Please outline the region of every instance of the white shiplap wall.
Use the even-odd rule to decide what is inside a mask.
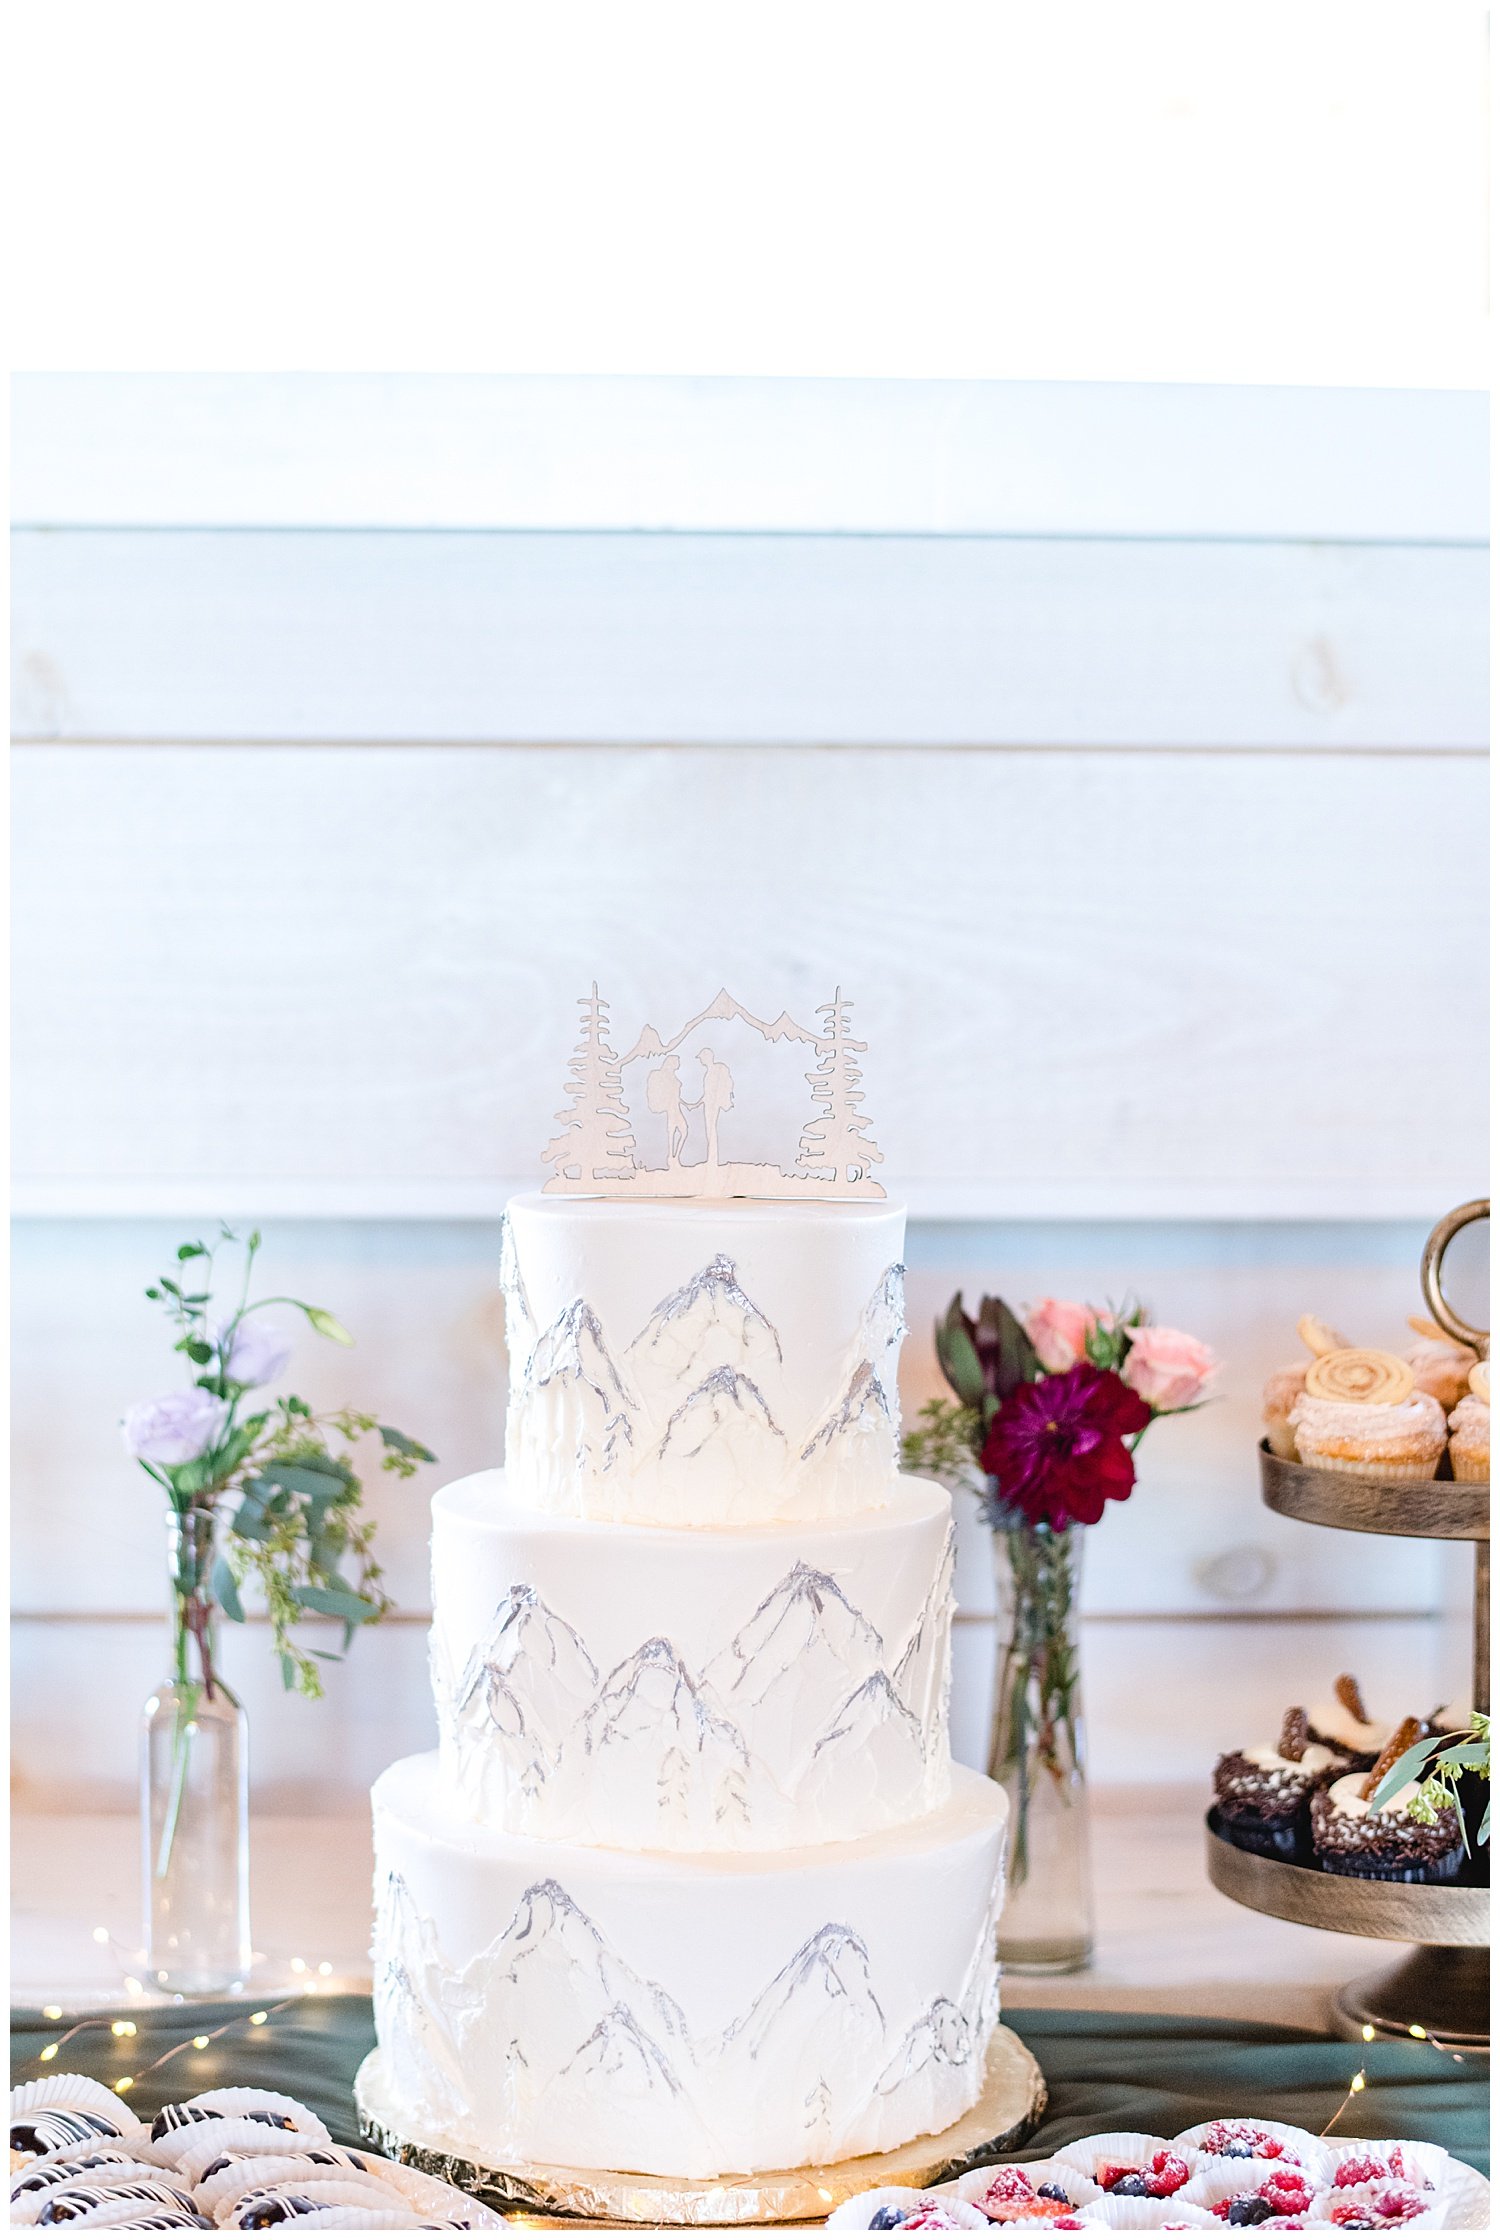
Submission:
[[[1232,1364],[1224,1405],[1153,1435],[1139,1498],[1096,1535],[1089,1659],[1101,1773],[1176,1778],[1342,1661],[1398,1706],[1462,1685],[1461,1560],[1288,1526],[1259,1507],[1251,1453],[1258,1383],[1308,1306],[1374,1341],[1398,1336],[1425,1224],[1482,1185],[1483,418],[1473,398],[914,385],[32,377],[17,392],[17,1256],[17,1773],[35,1793],[129,1784],[131,1710],[155,1659],[155,1521],[115,1442],[119,1407],[161,1379],[161,1342],[138,1290],[179,1230],[221,1211],[270,1219],[279,1278],[345,1313],[362,1347],[307,1364],[312,1390],[375,1399],[461,1470],[497,1456],[504,1380],[492,1223],[554,1105],[577,986],[599,974],[624,1018],[693,1007],[721,979],[755,1002],[808,1006],[836,976],[859,991],[890,1184],[913,1204],[909,1400],[932,1388],[929,1319],[955,1287],[1147,1294],[1163,1318],[1203,1331]],[[363,1642],[322,1714],[256,1696],[258,1776],[267,1795],[353,1787],[426,1729],[421,1502],[391,1487],[380,1498],[403,1625]],[[986,1550],[966,1545],[958,1698],[963,1747],[982,1729]]]

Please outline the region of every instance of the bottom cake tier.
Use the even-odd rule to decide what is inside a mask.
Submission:
[[[956,1768],[949,1803],[927,1817],[858,1841],[771,1853],[697,1855],[624,1852],[504,1834],[469,1821],[429,1754],[392,1765],[373,1789],[376,1854],[375,2006],[387,2075],[416,2137],[443,2142],[493,2166],[551,2163],[694,2178],[781,2168],[887,2150],[953,2123],[976,2101],[999,2001],[994,1951],[1006,1802],[994,1783]]]

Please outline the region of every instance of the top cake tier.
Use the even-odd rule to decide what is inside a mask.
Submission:
[[[501,1274],[510,1361],[507,1464],[514,1499],[541,1511],[613,1521],[714,1527],[854,1515],[888,1503],[897,1471],[897,1363],[902,1335],[904,1209],[878,1204],[590,1200],[536,1195],[513,1198],[505,1216]]]

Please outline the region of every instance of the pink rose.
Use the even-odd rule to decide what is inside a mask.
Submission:
[[[1087,1340],[1098,1321],[1096,1313],[1084,1304],[1045,1298],[1026,1311],[1024,1321],[1025,1331],[1045,1370],[1053,1374],[1062,1373],[1084,1358]]]
[[[1134,1330],[1120,1375],[1156,1413],[1176,1412],[1191,1406],[1205,1396],[1220,1365],[1210,1347],[1182,1331],[1147,1324]]]

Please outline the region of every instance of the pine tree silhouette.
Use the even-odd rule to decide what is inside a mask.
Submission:
[[[796,1165],[798,1172],[827,1174],[831,1170],[834,1183],[840,1186],[868,1180],[870,1167],[882,1162],[882,1155],[869,1136],[870,1117],[860,1110],[862,1074],[857,1058],[869,1047],[851,1036],[849,1029],[850,1002],[836,988],[834,1000],[817,1008],[825,1027],[820,1064],[806,1076],[821,1109],[803,1130]]]
[[[588,997],[580,1000],[582,1037],[569,1063],[566,1092],[573,1101],[570,1107],[556,1115],[562,1129],[541,1156],[557,1170],[555,1179],[581,1182],[585,1187],[592,1181],[626,1179],[636,1171],[635,1144],[621,1085],[621,1061],[608,1042],[608,1003],[601,999],[595,982]]]

